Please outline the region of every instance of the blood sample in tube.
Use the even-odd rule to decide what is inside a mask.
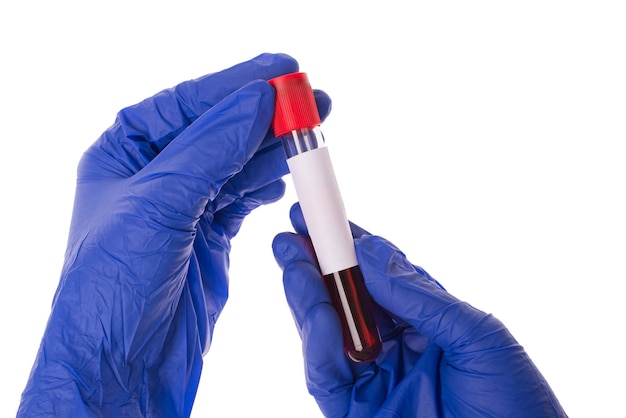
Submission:
[[[321,273],[333,305],[339,316],[343,332],[344,352],[354,362],[371,362],[380,354],[382,343],[374,315],[373,302],[365,286],[363,277],[359,267],[347,216],[324,137],[320,127],[321,123],[313,93],[306,73],[292,73],[268,81],[276,90],[275,113],[273,123],[274,134],[281,139],[296,192],[317,258]]]

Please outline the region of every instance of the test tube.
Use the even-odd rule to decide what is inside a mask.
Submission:
[[[268,81],[276,89],[275,110],[273,126],[275,135],[280,138],[285,152],[292,179],[323,279],[342,326],[344,352],[348,358],[357,363],[373,361],[380,353],[382,344],[374,313],[372,300],[365,286],[363,277],[358,264],[354,243],[344,205],[321,128],[321,122],[312,90],[306,73],[290,73]]]

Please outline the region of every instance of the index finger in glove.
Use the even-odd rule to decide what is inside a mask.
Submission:
[[[153,214],[160,224],[170,222],[184,222],[181,226],[167,225],[176,229],[186,230],[195,223],[205,209],[208,201],[215,199],[224,183],[241,170],[258,148],[269,128],[272,116],[274,95],[271,87],[266,81],[255,81],[232,94],[200,117],[138,174],[133,176],[128,189],[133,196],[142,198],[147,205],[143,205],[146,215]]]
[[[184,82],[170,89],[165,90],[148,99],[120,111],[113,126],[106,131],[94,146],[104,151],[107,157],[117,160],[113,167],[118,175],[128,176],[137,172],[149,162],[173,139],[199,117],[229,95],[254,80],[265,80],[298,70],[298,63],[286,54],[262,54],[253,59],[236,65],[228,69]]]
[[[411,264],[400,250],[384,239],[376,236],[365,235],[356,243],[357,255],[368,290],[376,302],[411,325],[437,345],[450,353],[458,353],[507,346],[516,342],[499,320],[459,300],[447,292],[422,269]]]
[[[306,382],[309,392],[313,395],[325,416],[344,416],[349,408],[354,377],[347,359],[343,352],[343,339],[339,319],[333,307],[317,266],[310,241],[304,236],[283,232],[274,238],[273,249],[276,260],[283,270],[283,280],[286,297],[302,340],[302,346],[305,363]]]

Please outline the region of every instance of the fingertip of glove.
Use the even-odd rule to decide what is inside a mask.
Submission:
[[[301,259],[302,251],[297,243],[298,237],[297,235],[289,232],[284,232],[275,236],[272,242],[272,248],[274,256],[281,269],[284,269],[287,264],[297,259]]]
[[[314,95],[319,115],[322,122],[326,120],[332,109],[332,100],[328,94],[321,90],[314,90]]]
[[[280,61],[290,72],[294,72],[299,71],[299,64],[297,60],[293,57],[285,53],[276,53],[275,55],[276,59]]]
[[[284,195],[286,191],[286,183],[282,179],[278,179],[261,190],[263,193],[263,197],[262,204],[272,203],[277,201],[281,199]]]
[[[281,75],[299,71],[299,65],[296,59],[285,53],[263,53],[250,60],[261,67],[266,67],[267,69],[266,79],[270,79]]]
[[[297,233],[305,235],[308,235],[308,231],[300,205],[297,201],[290,209],[290,213],[289,214],[292,225]]]
[[[284,260],[288,259],[289,246],[287,237],[290,233],[284,232],[285,233],[280,233],[275,236],[272,242],[272,249],[275,259],[281,268],[282,270],[284,267]]]

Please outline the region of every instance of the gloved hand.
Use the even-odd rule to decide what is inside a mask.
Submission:
[[[265,80],[299,70],[296,60],[285,55],[265,54],[226,70],[183,83],[120,112],[114,124],[86,151],[79,165],[75,205],[64,266],[43,339],[20,405],[18,416],[36,417],[177,417],[190,415],[201,372],[203,354],[208,350],[215,323],[227,299],[230,240],[238,231],[245,216],[256,207],[278,200],[285,192],[281,177],[288,172],[283,150],[269,129],[274,111],[274,90]],[[323,92],[316,92],[321,114],[327,116],[331,101]]]
[[[500,321],[449,294],[421,268],[411,264],[400,250],[387,241],[352,225],[358,259],[369,292],[382,309],[379,313],[384,350],[374,363],[356,364],[349,361],[342,352],[342,335],[339,320],[333,308],[317,267],[301,213],[296,204],[290,214],[297,234],[285,233],[277,235],[273,244],[274,254],[283,271],[285,293],[302,340],[305,365],[306,385],[326,417],[510,417],[566,417],[565,413],[549,386],[524,350]]]

